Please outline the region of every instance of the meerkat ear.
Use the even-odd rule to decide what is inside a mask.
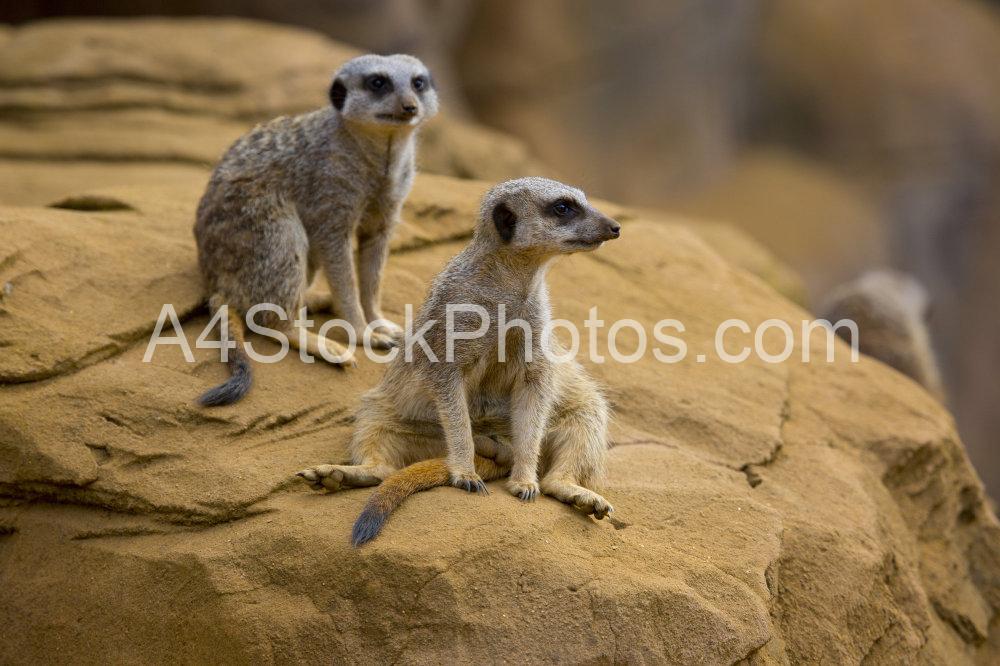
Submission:
[[[517,216],[503,203],[499,203],[494,208],[492,214],[492,219],[501,238],[505,243],[509,243],[513,238],[517,220]]]
[[[342,110],[347,96],[347,89],[341,79],[337,78],[333,82],[330,89],[329,96],[333,106],[339,111]]]

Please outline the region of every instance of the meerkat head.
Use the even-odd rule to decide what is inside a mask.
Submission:
[[[331,103],[344,119],[357,124],[391,129],[414,128],[437,113],[438,107],[437,96],[433,80],[426,66],[417,58],[407,55],[365,55],[353,59],[344,64],[336,74],[329,92]]]
[[[540,256],[572,253],[597,249],[606,241],[620,237],[620,225],[591,206],[582,191],[554,180],[536,177],[529,177],[503,182],[491,189],[483,198],[477,235],[491,240],[502,247]]]
[[[866,320],[878,320],[879,325],[923,324],[929,319],[931,303],[926,289],[913,276],[890,269],[875,269],[850,282],[835,288],[828,296],[822,310],[834,316],[852,311],[856,314],[864,311]]]
[[[927,323],[931,305],[928,293],[918,281],[910,275],[891,270],[880,269],[871,271],[854,280],[831,291],[821,311],[824,319],[834,323],[844,319],[854,321],[858,335],[857,345],[861,351],[880,360],[916,380],[942,401],[945,397]],[[837,327],[836,334],[851,343],[853,334],[849,329]]]

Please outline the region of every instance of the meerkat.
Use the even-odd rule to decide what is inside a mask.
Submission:
[[[909,275],[894,270],[872,270],[855,280],[831,290],[821,311],[823,318],[833,322],[843,319],[853,320],[858,327],[858,350],[883,362],[918,382],[939,400],[945,400],[938,364],[932,348],[927,325],[929,310],[929,298],[923,286]],[[850,343],[850,332],[838,327],[837,334]]]
[[[410,362],[398,353],[378,386],[362,396],[350,449],[354,465],[322,465],[299,472],[316,490],[381,485],[371,497],[353,532],[355,546],[374,538],[391,511],[412,492],[446,484],[481,493],[487,491],[484,482],[509,474],[507,489],[522,500],[532,501],[540,491],[602,519],[613,507],[590,488],[602,478],[607,449],[608,403],[595,383],[575,361],[566,359],[566,351],[554,336],[542,334],[551,317],[545,274],[556,256],[594,250],[620,235],[620,225],[592,207],[581,190],[544,178],[524,178],[499,184],[484,196],[472,241],[436,278],[414,324],[415,331],[436,320],[425,336],[430,353],[414,344]],[[480,306],[489,316],[488,330],[478,338],[453,341],[451,362],[448,358],[447,325],[449,304]],[[474,312],[464,311],[454,318],[453,331],[479,332],[484,318]],[[498,321],[501,306],[507,323],[503,336]],[[523,327],[510,324],[521,319]]]
[[[242,398],[252,385],[250,365],[243,348],[243,327],[240,317],[256,304],[267,303],[280,307],[287,320],[272,311],[261,312],[262,325],[286,331],[291,345],[340,364],[353,362],[349,350],[335,342],[298,327],[293,321],[305,304],[314,310],[329,306],[360,335],[371,323],[373,347],[389,348],[402,330],[383,316],[380,307],[380,286],[391,234],[400,221],[400,210],[414,179],[415,136],[419,127],[437,112],[438,102],[431,74],[418,59],[407,55],[366,55],[348,61],[337,71],[329,91],[330,106],[295,117],[281,117],[255,128],[232,145],[214,171],[198,208],[195,230],[200,266],[213,312],[226,307],[229,338],[239,343],[228,355],[231,379],[201,396],[200,403],[207,406],[229,404]],[[325,276],[330,292],[308,287],[318,272]]]

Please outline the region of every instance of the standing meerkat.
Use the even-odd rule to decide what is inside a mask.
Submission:
[[[926,320],[929,312],[929,298],[923,286],[908,274],[882,269],[868,272],[855,280],[839,286],[830,292],[822,309],[823,317],[832,322],[844,319],[855,321],[858,331],[858,348],[860,352],[878,359],[921,384],[941,402],[945,397],[937,361],[932,348]],[[842,329],[837,329],[837,334],[850,343],[850,334]]]
[[[328,305],[359,334],[373,323],[373,346],[389,348],[401,329],[384,318],[380,309],[380,283],[391,233],[399,222],[401,208],[413,182],[416,129],[437,112],[438,103],[430,73],[418,59],[405,55],[382,56],[364,55],[342,65],[328,91],[332,106],[295,117],[282,117],[258,126],[234,143],[217,166],[198,207],[195,228],[200,264],[213,312],[226,307],[229,339],[238,343],[229,353],[230,380],[200,396],[201,405],[225,405],[241,399],[251,387],[251,369],[243,347],[242,316],[256,304],[273,303],[289,315],[286,321],[267,309],[259,314],[262,325],[288,332],[290,344],[326,358],[329,353],[340,363],[351,361],[351,353],[338,343],[300,328],[291,321],[307,302],[314,309]],[[306,291],[320,268],[331,288],[327,297]]]
[[[613,508],[604,498],[587,488],[602,478],[607,449],[608,403],[578,363],[565,359],[567,352],[553,336],[542,333],[552,318],[545,275],[553,259],[560,255],[594,250],[620,234],[620,225],[591,207],[580,190],[543,178],[525,178],[501,183],[485,195],[472,241],[435,279],[414,326],[418,331],[431,321],[439,322],[425,336],[427,349],[415,345],[411,362],[397,353],[379,385],[362,396],[350,449],[354,465],[324,465],[299,472],[316,490],[380,485],[353,529],[355,546],[374,538],[391,511],[413,492],[449,483],[469,491],[485,492],[484,477],[489,481],[510,472],[507,489],[522,500],[533,500],[540,491],[603,519]],[[447,328],[438,324],[451,318],[453,331],[482,333],[477,338],[447,341]],[[507,325],[501,337],[498,316],[502,307]],[[480,307],[489,316],[487,327],[482,316],[467,306]],[[463,304],[461,312],[449,304]]]

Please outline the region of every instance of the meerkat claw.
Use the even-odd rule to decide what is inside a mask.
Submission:
[[[309,483],[310,487],[315,490],[324,490],[335,491],[340,490],[343,479],[343,473],[337,469],[332,465],[322,465],[317,467],[306,469],[295,474]]]
[[[592,501],[584,504],[575,504],[574,507],[588,515],[593,515],[595,519],[600,520],[604,518],[613,511],[613,507],[602,499]]]
[[[462,476],[453,477],[452,484],[456,487],[470,493],[474,492],[480,495],[488,495],[489,493],[485,483],[477,476],[460,475]]]
[[[527,502],[534,502],[540,491],[537,483],[509,482],[508,487],[509,491],[516,497],[522,501]]]
[[[379,350],[388,350],[393,348],[399,346],[398,340],[386,334],[379,332],[372,332],[369,339],[371,348]]]
[[[300,477],[307,482],[312,490],[320,491],[324,489],[324,487],[313,470],[308,469],[306,470],[302,470],[296,473],[296,476]]]
[[[357,368],[358,366],[358,362],[354,353],[349,351],[339,352],[333,351],[333,360],[329,363],[338,369]]]

